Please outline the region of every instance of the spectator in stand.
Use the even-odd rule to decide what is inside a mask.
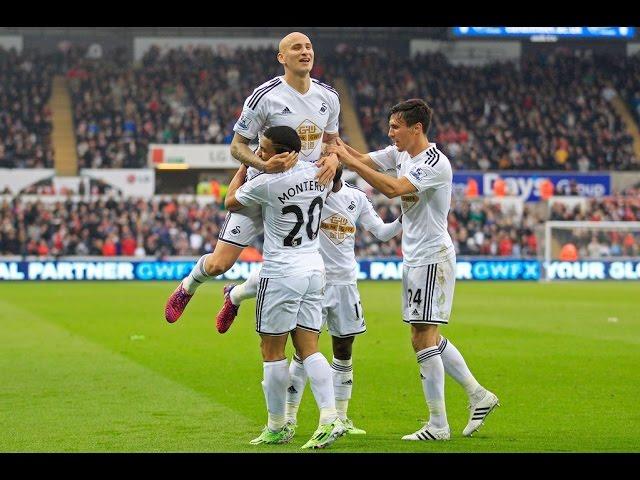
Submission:
[[[470,177],[467,181],[467,186],[465,192],[465,194],[466,198],[471,199],[476,198],[478,195],[478,185],[477,181],[473,178]]]
[[[40,257],[46,257],[49,253],[49,248],[46,241],[43,239],[38,243],[37,248],[37,255]]]
[[[573,196],[579,196],[580,192],[578,188],[578,185],[576,180],[572,178],[569,180],[569,184],[563,188],[560,184],[557,185],[556,190],[556,195]]]
[[[134,256],[136,251],[137,245],[136,241],[130,231],[129,227],[124,227],[123,230],[124,230],[123,237],[121,243],[121,254],[124,256]]]
[[[111,234],[106,238],[102,244],[102,256],[116,256],[117,252],[116,244],[116,240],[115,236]]]
[[[511,256],[513,253],[513,242],[510,237],[510,235],[504,231],[499,234],[499,245],[498,250],[500,256]]]
[[[506,193],[506,185],[505,181],[501,178],[497,178],[494,182],[493,187],[493,195],[499,198],[504,197]]]
[[[638,242],[636,237],[631,233],[627,233],[624,238],[623,245],[623,254],[626,256],[638,256]]]
[[[560,252],[560,256],[559,257],[561,261],[578,261],[578,253],[577,249],[575,245],[571,243],[566,243],[562,248]]]
[[[552,182],[549,178],[545,178],[540,184],[540,195],[542,199],[543,200],[547,200],[553,196],[554,192],[554,187]]]

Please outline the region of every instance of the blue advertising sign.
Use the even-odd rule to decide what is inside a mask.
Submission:
[[[178,281],[185,277],[194,266],[196,262],[172,261],[80,261],[0,261],[0,281],[159,281],[163,280]],[[542,278],[542,262],[535,260],[496,259],[485,259],[481,257],[459,257],[456,263],[456,280],[492,281],[496,280],[521,281],[536,281]],[[584,261],[572,262],[552,261],[546,268],[547,278],[553,280],[640,280],[640,261],[608,261]],[[376,259],[374,260],[359,260],[358,280],[402,280],[402,259]],[[217,279],[240,281],[248,278],[249,274],[262,266],[259,262],[237,262],[232,268]]]
[[[566,38],[609,38],[630,39],[634,37],[635,33],[635,27],[611,27],[607,26],[593,27],[569,27],[565,26],[555,27],[491,27],[484,26],[480,27],[453,27],[453,32],[454,36],[463,37],[513,37],[518,38],[525,37],[529,37],[533,35],[551,35]]]
[[[0,261],[0,281],[6,280],[71,281],[156,281],[161,280],[178,281],[185,277],[193,267],[196,262],[172,261],[79,261],[46,261],[14,262]],[[538,280],[540,276],[540,266],[538,261],[479,259],[461,259],[457,261],[456,277],[460,280]],[[380,259],[378,260],[359,260],[358,280],[402,280],[402,259]],[[238,281],[246,279],[253,271],[260,268],[261,263],[253,262],[237,262],[231,269],[217,279]]]
[[[456,263],[456,280],[522,280],[535,281],[541,278],[540,262],[533,260],[529,261],[517,260],[458,260]]]
[[[611,194],[611,176],[607,174],[594,174],[596,175],[573,173],[548,173],[540,172],[486,173],[482,174],[462,172],[453,174],[453,185],[454,193],[462,193],[466,187],[468,180],[472,178],[477,182],[479,195],[491,196],[494,182],[500,177],[505,181],[506,189],[508,195],[519,197],[526,201],[540,201],[540,189],[543,179],[550,179],[554,187],[569,192],[572,182],[576,183],[577,190],[579,195],[589,197],[599,197]]]
[[[537,280],[541,279],[540,265],[538,261],[481,259],[466,259],[458,258],[456,264],[456,280]],[[360,260],[358,280],[402,280],[402,260],[381,259],[379,260]]]
[[[546,268],[547,278],[551,280],[636,280],[640,279],[640,261],[584,261],[570,262],[552,261]]]

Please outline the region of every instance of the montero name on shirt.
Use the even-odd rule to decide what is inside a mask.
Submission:
[[[313,180],[308,180],[299,183],[294,186],[289,188],[284,192],[280,195],[278,195],[278,200],[283,204],[288,200],[289,200],[293,197],[298,193],[306,192],[307,191],[316,190],[320,192],[324,191],[326,187],[322,185],[317,181]]]

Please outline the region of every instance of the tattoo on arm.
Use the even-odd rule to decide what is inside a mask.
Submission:
[[[250,140],[236,133],[231,145],[231,153],[234,158],[248,167],[253,167],[261,171],[264,171],[264,162],[256,155],[251,150],[248,145]]]

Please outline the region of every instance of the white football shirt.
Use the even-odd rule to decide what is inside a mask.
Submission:
[[[404,176],[417,188],[417,192],[401,196],[403,219],[402,247],[404,264],[413,267],[442,262],[455,254],[453,243],[448,232],[448,213],[450,209],[452,189],[452,170],[449,159],[437,148],[435,143],[431,143],[429,147],[412,158],[407,152],[399,152],[396,146],[392,145],[382,150],[368,153],[372,160],[384,170],[396,169],[399,177]]]
[[[298,275],[310,271],[324,271],[324,263],[319,251],[319,241],[318,236],[323,207],[331,186],[326,187],[320,184],[315,177],[317,170],[316,165],[308,162],[298,162],[291,169],[281,173],[259,175],[243,185],[236,192],[235,197],[243,206],[261,205],[264,228],[263,262],[261,277],[272,278]]]
[[[387,224],[379,217],[369,199],[363,191],[343,181],[343,187],[337,192],[331,192],[326,201],[322,214],[320,242],[320,251],[325,263],[327,285],[343,285],[356,283],[358,268],[355,255],[355,235],[357,223],[383,241],[387,241],[402,230],[402,224],[397,220],[391,223]]]
[[[299,160],[313,162],[320,158],[323,133],[338,133],[340,105],[337,91],[330,86],[312,78],[311,85],[306,93],[302,94],[286,83],[283,76],[278,76],[258,86],[245,101],[241,115],[232,130],[250,140],[260,136],[268,127],[285,125],[294,129],[300,137],[302,145]],[[246,177],[247,182],[263,172],[249,166]],[[241,211],[245,215],[253,217],[257,214],[255,209]]]
[[[274,126],[288,126],[297,131],[302,143],[299,159],[303,161],[315,162],[320,158],[323,133],[338,133],[338,126],[340,107],[338,93],[334,88],[315,79],[311,79],[310,89],[303,95],[285,82],[284,76],[279,76],[257,87],[251,95],[246,100],[240,117],[232,130],[250,140],[254,139],[268,128]]]

